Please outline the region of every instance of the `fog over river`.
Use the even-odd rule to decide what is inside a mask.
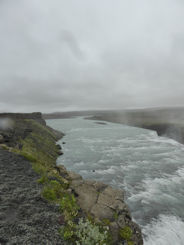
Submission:
[[[66,135],[63,139],[58,142],[62,145],[64,155],[58,158],[58,164],[63,164],[69,170],[75,171],[81,175],[86,179],[91,179],[103,182],[117,188],[124,189],[126,194],[126,201],[131,211],[133,218],[140,226],[143,232],[145,245],[184,245],[184,150],[184,146],[170,139],[157,136],[156,132],[148,130],[113,123],[99,124],[95,121],[85,120],[82,118],[73,118],[71,119],[65,119],[47,120],[48,125],[65,133]],[[67,144],[62,144],[63,140]]]

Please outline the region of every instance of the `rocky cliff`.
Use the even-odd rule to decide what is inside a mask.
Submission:
[[[5,128],[1,127],[0,133],[1,145],[0,156],[1,172],[2,176],[7,177],[3,179],[7,185],[3,191],[9,190],[9,194],[2,196],[1,201],[7,208],[6,213],[12,213],[12,218],[8,218],[7,215],[0,217],[3,221],[4,228],[0,227],[2,236],[0,240],[2,244],[15,244],[14,241],[18,244],[40,244],[40,242],[51,244],[106,244],[115,244],[138,245],[143,244],[140,228],[132,221],[130,212],[124,201],[124,194],[122,190],[116,190],[105,184],[94,181],[83,180],[81,176],[72,172],[66,170],[65,166],[56,166],[56,161],[58,154],[61,154],[61,147],[55,143],[63,134],[56,131],[46,126],[45,122],[41,117],[41,113],[34,113],[32,114],[0,114],[1,120],[7,119],[11,121]],[[49,204],[49,210],[53,210],[53,219],[51,219],[52,211],[50,211],[49,216],[52,221],[50,225],[53,226],[53,242],[49,243],[52,239],[49,234],[52,227],[46,226],[41,221],[38,212],[42,212],[43,220],[47,221],[48,209]],[[2,158],[8,154],[12,155],[9,160],[11,164],[6,163]],[[36,216],[40,220],[37,224],[29,215],[33,215],[34,209]],[[35,192],[34,188],[41,190],[40,197],[37,191],[36,198],[31,194]],[[29,207],[30,213],[26,211],[25,206],[30,204],[30,200],[33,205]],[[38,235],[36,229],[44,230],[43,235]],[[14,182],[11,179],[11,174],[20,181]],[[8,227],[14,227],[17,223],[17,228],[10,232]],[[24,156],[24,163],[16,154]],[[19,214],[23,203],[23,209],[24,215]],[[44,200],[46,204],[44,214]],[[60,234],[60,243],[57,235]],[[37,175],[32,174],[33,169]],[[24,180],[29,176],[29,181]],[[58,226],[58,234],[55,233]],[[17,200],[18,206],[14,205]],[[14,196],[13,200],[9,197]],[[34,183],[37,178],[37,184]],[[7,164],[10,166],[6,169]],[[32,166],[32,170],[28,168]],[[41,211],[38,207],[41,206]]]

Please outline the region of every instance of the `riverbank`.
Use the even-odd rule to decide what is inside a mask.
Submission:
[[[141,232],[138,226],[132,221],[130,213],[127,206],[124,202],[124,195],[123,191],[113,189],[107,185],[98,182],[83,180],[81,176],[66,170],[64,166],[56,167],[56,160],[61,151],[60,147],[56,145],[56,141],[63,135],[46,126],[44,121],[41,118],[41,114],[37,114],[36,118],[24,118],[24,115],[12,116],[10,114],[5,116],[11,121],[6,122],[5,128],[0,130],[1,140],[1,156],[0,160],[2,172],[1,173],[4,177],[5,187],[1,201],[7,208],[4,217],[2,214],[2,220],[3,224],[1,241],[5,244],[12,244],[13,239],[18,239],[16,244],[38,244],[45,242],[49,244],[64,244],[64,240],[70,242],[75,245],[77,240],[80,244],[86,244],[87,240],[91,241],[95,244],[100,241],[103,244],[118,244],[139,245],[143,244],[142,239]],[[44,219],[44,215],[38,216],[43,218],[43,223],[38,220],[38,224],[34,225],[29,216],[37,217],[37,211],[43,214],[44,210],[44,205],[40,204],[43,209],[41,212],[37,206],[39,206],[39,200],[49,206],[54,212],[53,216],[49,213],[49,218],[53,220],[50,227],[47,220]],[[7,154],[11,155],[9,167],[6,169],[7,162],[3,159]],[[49,243],[52,238],[48,229],[51,229],[55,234],[55,242]],[[25,212],[25,207],[30,201],[34,205]],[[14,229],[12,233],[8,232],[8,227],[13,227],[19,227]],[[35,232],[40,232],[44,228],[43,237]],[[6,193],[6,184],[11,191]],[[12,205],[15,201],[20,208],[16,206]],[[61,241],[57,240],[59,232]],[[15,180],[11,180],[12,172]],[[26,173],[30,177],[27,182]],[[23,204],[24,207],[21,212],[21,204]],[[16,178],[20,179],[16,185]],[[36,192],[35,199],[32,194]],[[34,215],[29,210],[35,211]],[[13,214],[9,217],[7,213]],[[35,239],[32,243],[31,237]],[[26,167],[22,169],[22,164]],[[13,200],[9,197],[13,195]],[[47,217],[47,208],[45,214]],[[30,172],[34,170],[36,173]],[[23,215],[19,215],[22,211]],[[3,227],[7,227],[4,231]],[[55,231],[59,229],[58,233]]]
[[[86,117],[86,119],[111,122],[115,123],[119,123],[131,126],[143,128],[153,130],[157,132],[158,136],[165,136],[175,140],[184,145],[184,107],[175,107],[167,108],[149,108],[143,109],[121,110],[114,110],[92,111],[84,111],[64,112],[60,112],[47,114],[43,114],[45,119],[55,119],[70,118],[80,116]]]

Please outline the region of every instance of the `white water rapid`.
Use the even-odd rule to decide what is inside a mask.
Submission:
[[[184,146],[170,139],[162,137],[158,137],[156,133],[152,131],[113,123],[99,124],[95,121],[85,120],[82,118],[75,118],[71,119],[66,119],[48,120],[47,124],[56,129],[60,130],[67,135],[59,142],[62,146],[64,155],[58,158],[58,163],[63,164],[69,170],[75,171],[85,178],[97,180],[112,185],[113,187],[125,189],[126,194],[126,201],[131,211],[133,218],[140,226],[143,232],[145,245],[184,245]],[[67,144],[62,144],[63,140]]]

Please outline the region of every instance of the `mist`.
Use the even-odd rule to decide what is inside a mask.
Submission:
[[[21,112],[40,111],[45,112],[79,110],[139,108],[169,106],[184,106],[183,87],[184,72],[183,68],[184,62],[184,2],[179,0],[174,1],[168,0],[151,0],[131,1],[119,0],[115,2],[111,0],[92,1],[78,0],[65,1],[61,0],[15,0],[0,0],[0,48],[1,52],[0,61],[0,108],[1,112],[9,111],[14,112]]]

